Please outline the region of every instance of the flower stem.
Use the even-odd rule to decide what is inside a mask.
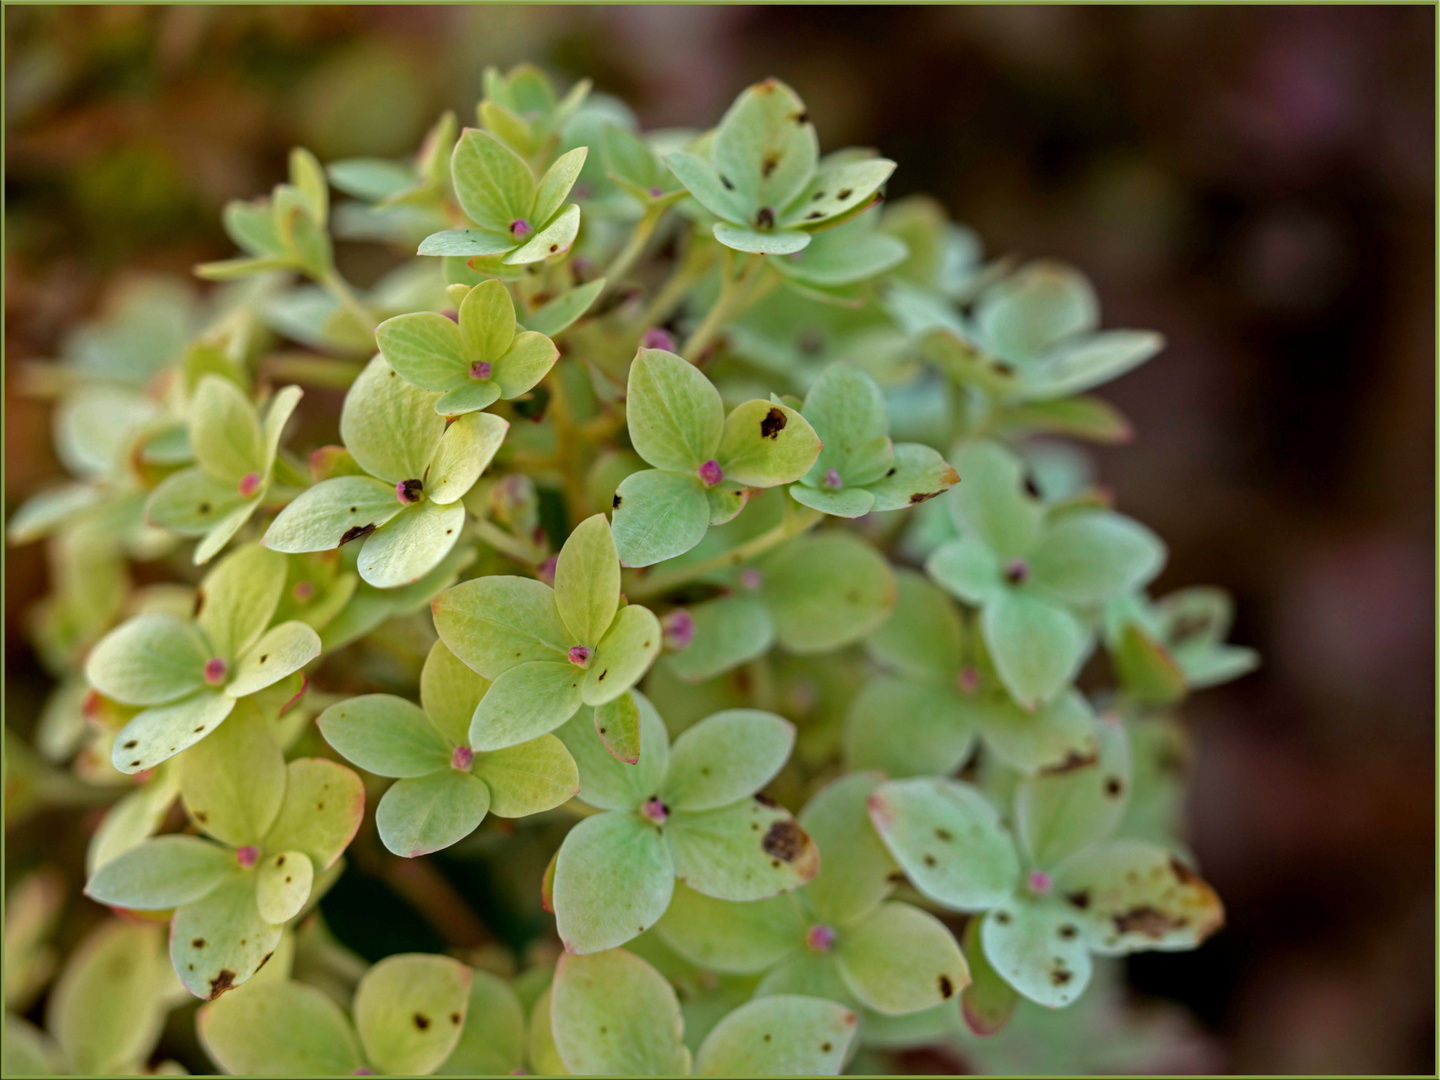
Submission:
[[[819,523],[824,514],[806,506],[769,530],[730,550],[702,562],[641,578],[625,590],[627,597],[632,600],[655,597],[716,571],[735,566],[753,559],[795,536],[807,531]]]
[[[635,227],[628,241],[602,273],[607,282],[604,292],[609,293],[618,287],[624,275],[643,251],[653,234],[667,207],[663,206],[650,206],[645,212]]]
[[[769,268],[764,256],[751,256],[737,276],[725,280],[719,296],[701,324],[682,345],[681,354],[695,364],[697,357],[727,325],[771,290],[778,280]]]
[[[317,281],[352,313],[368,331],[373,331],[378,322],[372,311],[359,298],[351,287],[333,266]]]

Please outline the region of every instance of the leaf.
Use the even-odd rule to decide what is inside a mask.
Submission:
[[[202,1007],[197,1014],[197,1028],[202,1045],[211,1059],[229,1074],[260,1074],[297,1076],[353,1074],[365,1065],[364,1059],[348,1018],[325,992],[301,983],[287,981],[252,987],[243,994],[231,995]]]
[[[635,810],[644,801],[657,794],[669,767],[669,741],[664,722],[648,699],[633,691],[627,698],[633,699],[639,715],[639,761],[633,766],[617,760],[597,737],[597,721],[592,719],[589,709],[583,708],[556,733],[577,763],[580,781],[579,797],[589,805],[608,810]]]
[[[620,569],[610,526],[602,513],[586,519],[576,527],[560,551],[555,568],[554,589],[556,609],[574,640],[592,648],[598,644],[615,619],[620,591]]]
[[[979,932],[985,954],[999,975],[1024,996],[1050,1008],[1064,1007],[1078,998],[1089,981],[1092,968],[1089,951],[1070,909],[1054,898],[1031,898],[1018,894],[986,914]]]
[[[1015,817],[1017,829],[1036,865],[1048,870],[1068,856],[1108,836],[1121,820],[1129,793],[1131,774],[1128,745],[1123,725],[1111,714],[1091,721],[1099,748],[1096,756],[1072,758],[1022,781],[1015,791]]]
[[[837,531],[822,535],[798,537],[762,562],[763,596],[772,615],[780,644],[791,652],[804,655],[828,652],[865,636],[884,622],[897,601],[895,578],[886,559],[869,544],[852,533]]]
[[[888,437],[889,421],[881,389],[869,374],[854,364],[841,362],[829,365],[808,391],[802,413],[824,445],[808,479],[815,480],[832,468],[849,484],[867,483],[881,475],[888,466],[889,448]]]
[[[706,461],[716,456],[726,422],[720,395],[711,382],[691,364],[669,351],[641,348],[631,364],[627,382],[626,415],[632,444],[641,457],[654,467],[680,473],[693,473]]]
[[[795,484],[788,489],[791,497],[801,504],[833,516],[848,518],[858,518],[868,513],[874,508],[875,498],[870,492],[862,488],[846,488],[836,491],[832,491]]]
[[[886,781],[870,798],[870,815],[879,835],[915,887],[928,898],[955,910],[982,911],[1003,901],[1014,888],[1021,871],[1014,844],[994,808],[976,788],[964,782],[932,777]]]
[[[726,806],[751,796],[773,779],[788,759],[795,740],[795,726],[775,714],[755,709],[734,709],[717,712],[683,731],[671,748],[670,766],[660,794],[667,806],[684,811],[704,811]]]
[[[726,478],[751,487],[770,487],[794,482],[806,474],[817,459],[821,447],[819,438],[801,414],[787,406],[757,399],[740,404],[727,416],[719,446],[715,453]]]
[[[333,549],[353,539],[365,537],[395,517],[405,506],[399,502],[394,485],[366,476],[340,476],[324,480],[303,492],[287,505],[271,524],[261,541],[265,546],[279,552],[296,553]]]
[[[475,412],[461,416],[446,429],[427,471],[425,493],[428,500],[439,505],[452,504],[465,495],[489,466],[504,440],[509,427],[508,422],[491,414]]]
[[[507,231],[499,232],[482,229],[463,228],[446,230],[429,235],[419,245],[416,254],[422,256],[443,256],[467,258],[497,255],[513,250],[517,246],[515,240]]]
[[[116,736],[111,755],[113,765],[123,773],[132,774],[152,768],[198,742],[225,720],[235,706],[235,700],[227,695],[201,691],[171,704],[149,708],[136,715]]]
[[[170,933],[170,953],[172,965],[186,988],[195,996],[211,1000],[248,981],[279,946],[282,928],[263,921],[257,908],[254,878],[236,873],[198,901],[183,905],[176,911]]]
[[[501,978],[481,970],[473,970],[469,1001],[460,1038],[453,1052],[435,1072],[441,1075],[503,1075],[517,1073],[523,1068],[525,1016],[515,992]]]
[[[694,475],[651,469],[630,474],[617,486],[613,501],[613,535],[622,566],[643,567],[681,555],[695,547],[705,537],[711,518],[710,505],[701,482]]]
[[[803,250],[811,243],[811,237],[808,233],[791,230],[764,232],[744,227],[739,227],[720,221],[713,226],[713,233],[716,239],[725,246],[745,253],[780,256],[794,254]]]
[[[1144,331],[1118,330],[1095,334],[1076,341],[1064,342],[1027,373],[1026,397],[1042,400],[1053,400],[1084,392],[1119,377],[1142,364],[1164,348],[1164,339],[1160,334]]]
[[[692,642],[682,650],[667,657],[667,663],[678,676],[690,682],[700,682],[732,669],[767,652],[775,638],[774,623],[764,602],[754,596],[731,595],[702,603],[687,609],[695,623]]]
[[[853,700],[848,714],[844,739],[847,763],[853,768],[878,769],[897,777],[954,773],[969,755],[976,735],[977,717],[949,686],[882,676],[871,680]]]
[[[1098,604],[1143,585],[1158,573],[1166,557],[1163,543],[1148,529],[1129,518],[1105,511],[1083,511],[1066,514],[1048,524],[1041,542],[1028,559],[1033,581],[1073,605]]]
[[[972,605],[983,605],[1003,592],[1005,588],[1001,562],[975,533],[967,533],[959,538],[941,543],[930,555],[925,564],[926,573],[939,585],[956,597]]]
[[[430,1074],[440,1067],[459,1042],[470,1000],[472,973],[470,967],[448,957],[418,954],[403,954],[386,957],[365,973],[357,985],[353,1008],[356,1029],[370,1063],[382,1072],[394,1074]]]
[[[902,264],[910,251],[901,239],[885,232],[869,231],[865,219],[857,217],[834,229],[819,234],[797,259],[774,262],[775,269],[793,280],[822,289],[835,289],[866,282]],[[792,224],[806,225],[805,214]]]
[[[571,204],[525,244],[502,259],[505,266],[525,265],[541,261],[551,256],[568,252],[578,235],[581,213],[578,205]]]
[[[1118,409],[1097,397],[1079,396],[1012,406],[1004,409],[1001,414],[1005,425],[1049,433],[1063,434],[1108,445],[1127,443],[1133,438],[1134,432],[1129,422]]]
[[[1026,557],[1039,539],[1043,513],[1038,503],[1026,497],[1022,489],[1023,469],[1018,459],[998,444],[985,439],[965,444],[955,455],[953,463],[962,480],[946,499],[961,534],[972,531],[1001,560]]]
[[[749,211],[746,199],[732,186],[726,186],[712,163],[687,151],[677,151],[664,157],[664,163],[701,205],[720,218],[733,222],[748,221]]]
[[[777,212],[794,198],[812,177],[818,156],[818,140],[803,103],[790,87],[773,78],[746,89],[727,111],[717,129],[712,148],[715,168],[724,181],[729,181],[752,210],[767,207]]]
[[[681,884],[677,884],[669,908],[656,926],[656,932],[675,952],[704,970],[723,973],[748,974],[762,972],[802,946],[808,925],[794,897],[784,894],[745,903],[715,899]]]
[[[1055,891],[1070,907],[1090,948],[1103,955],[1117,955],[1149,949],[1177,950],[1194,948],[1224,924],[1223,906],[1212,888],[1165,847],[1144,841],[1124,839],[1108,842],[1079,853],[1067,860],[1055,875]]]
[[[381,355],[373,358],[351,386],[342,408],[340,430],[344,443],[359,465],[372,475],[393,484],[409,479],[421,479],[445,430],[445,420],[435,412],[436,395],[402,380]]]
[[[985,641],[1003,683],[1022,708],[1033,709],[1054,699],[1075,676],[1087,650],[1088,634],[1076,618],[1067,610],[1022,590],[1008,590],[997,593],[982,611],[981,626]]]
[[[1015,990],[994,968],[984,950],[981,940],[982,918],[972,918],[966,922],[963,945],[972,979],[961,993],[962,1011],[966,1025],[975,1035],[986,1036],[996,1034],[1008,1023],[1019,1001],[1019,996]]]
[[[638,764],[640,748],[640,712],[633,694],[627,692],[614,700],[594,709],[594,726],[604,747],[617,761],[628,764]]]
[[[673,856],[676,876],[698,891],[721,899],[744,901],[759,899],[803,885],[819,871],[820,857],[813,841],[787,810],[750,798],[718,809],[699,812],[674,811],[665,825],[665,836]]]
[[[359,827],[364,808],[364,787],[359,777],[351,770],[335,762],[316,758],[301,758],[288,763],[285,797],[278,816],[265,839],[266,849],[274,851],[299,850],[305,852],[319,872],[329,868],[353,838]]]
[[[238,659],[231,682],[224,688],[227,696],[238,698],[260,691],[300,669],[321,654],[321,643],[318,635],[312,627],[296,619],[275,627],[267,632]]]
[[[469,290],[459,306],[457,338],[463,345],[459,352],[466,362],[497,359],[509,349],[516,336],[516,322],[514,305],[504,283],[490,278]]]
[[[436,641],[428,654],[420,675],[420,700],[427,719],[447,742],[449,747],[468,745],[468,732],[475,708],[488,688],[489,682],[462,662],[440,641]],[[324,716],[320,719],[324,730]]]
[[[56,1075],[62,1071],[61,1054],[45,1033],[23,1018],[6,1011],[3,1016],[3,1035],[0,1039],[0,1066],[6,1076]]]
[[[857,1007],[859,1003],[855,1000],[839,974],[832,955],[802,948],[782,960],[764,975],[754,992],[755,998],[762,999],[789,994],[823,998]]]
[[[200,381],[191,404],[190,438],[196,459],[203,468],[218,479],[236,484],[250,472],[267,473],[267,457],[263,435],[255,406],[233,381],[214,375],[207,375]]]
[[[619,611],[590,659],[581,696],[585,703],[594,706],[603,705],[619,696],[635,684],[649,668],[660,650],[662,635],[658,621],[650,610],[638,605],[627,605]]]
[[[484,677],[493,680],[512,667],[534,661],[565,661],[571,640],[557,610],[552,589],[533,579],[497,575],[468,580],[446,591],[431,604],[437,632],[451,652]]]
[[[897,601],[888,619],[867,636],[866,649],[874,659],[901,674],[920,678],[935,677],[946,679],[954,677],[960,668],[962,633],[960,618],[953,604],[943,593],[917,572],[901,569],[895,575]]]
[[[465,507],[458,501],[442,505],[428,499],[402,511],[364,541],[357,563],[361,579],[377,588],[392,588],[413,584],[437,567],[459,540],[465,521]]]
[[[103,638],[91,652],[86,664],[86,677],[105,696],[130,705],[153,705],[175,700],[204,686],[203,670],[210,655],[205,643],[192,625],[174,615],[150,612],[129,620]]]
[[[494,681],[474,713],[471,724],[469,743],[476,750],[497,750],[533,739],[554,730],[570,718],[581,705],[584,676],[579,668],[568,662],[547,662],[533,661],[506,670]]]
[[[515,818],[536,814],[560,805],[579,792],[578,768],[561,741],[552,735],[544,735],[536,739],[497,751],[476,756],[472,771],[489,786],[491,793],[490,812],[500,817]]]
[[[386,791],[376,809],[376,826],[387,849],[406,858],[419,857],[450,846],[469,835],[480,825],[490,805],[490,790],[484,782],[471,774],[446,767],[424,775],[399,780]]]
[[[942,494],[960,481],[959,473],[936,451],[930,447],[914,443],[901,443],[894,446],[893,467],[882,479],[870,485],[868,489],[874,496],[874,511],[881,512],[903,509]]]
[[[744,1004],[726,1016],[710,1031],[696,1055],[695,1073],[702,1076],[839,1075],[858,1026],[857,1014],[838,1002],[795,995],[772,995]]]
[[[259,640],[277,608],[286,578],[287,562],[280,554],[252,544],[238,549],[220,562],[202,581],[196,600],[197,623],[218,657],[233,662]]]
[[[411,383],[425,390],[446,391],[468,379],[469,363],[461,337],[462,330],[450,319],[435,312],[414,312],[393,317],[379,324],[374,332],[381,354],[390,367]]]
[[[821,871],[806,885],[804,894],[817,919],[833,926],[849,925],[875,909],[892,889],[891,874],[897,867],[872,825],[868,810],[868,798],[883,777],[875,772],[855,772],[832,781],[813,795],[798,815],[798,821],[815,842],[821,854]]]
[[[525,328],[553,339],[566,330],[587,312],[604,289],[607,283],[606,279],[601,278],[569,290],[545,304],[525,320]]]
[[[517,154],[487,132],[467,128],[462,132],[453,152],[451,162],[451,176],[457,200],[468,217],[483,228],[501,232],[508,231],[512,222],[525,218],[530,212],[535,196],[535,180],[529,168]]]
[[[592,955],[562,955],[551,990],[551,1027],[556,1049],[570,1072],[582,1075],[677,1075],[689,1072],[689,1055],[682,1042],[683,1019],[675,992],[657,970],[623,949]]]
[[[857,923],[843,930],[836,941],[836,964],[849,989],[868,1007],[887,1015],[911,1013],[940,1005],[961,991],[971,981],[967,963],[949,930],[936,917],[907,903],[889,902],[879,906]]]
[[[392,161],[374,158],[352,158],[329,163],[326,170],[330,183],[342,192],[364,200],[374,202],[405,191],[414,186],[416,178],[411,166]]]
[[[448,767],[453,747],[427,718],[426,713],[404,699],[389,694],[370,694],[349,698],[329,707],[320,715],[317,722],[326,741],[351,763],[376,775],[397,778],[425,776]]]
[[[259,913],[266,922],[276,924],[286,923],[299,913],[310,896],[314,875],[313,865],[305,854],[299,851],[284,851],[270,856],[257,868],[256,896]]]
[[[283,752],[256,705],[246,701],[210,737],[202,740],[178,761],[180,791],[187,813],[206,833],[233,847],[258,844],[273,823],[283,799],[286,777]]]
[[[158,832],[178,793],[177,769],[159,770],[148,782],[124,796],[112,805],[99,827],[92,836],[86,854],[86,870],[91,874],[120,854],[133,848]]]
[[[675,869],[669,851],[658,830],[635,814],[610,811],[585,818],[567,834],[556,860],[553,889],[557,931],[568,953],[594,953],[614,948],[650,928],[666,912],[674,886]]]
[[[552,986],[547,984],[535,1002],[530,1014],[527,1044],[527,1061],[537,1074],[551,1076],[568,1075],[569,1071],[560,1057],[553,1040],[551,1025]]]

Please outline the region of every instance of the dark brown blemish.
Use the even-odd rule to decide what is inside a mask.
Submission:
[[[1026,492],[1032,497],[1039,498],[1041,494],[1040,490],[1031,476],[1027,474],[1024,479],[1023,485]]]
[[[719,178],[722,184],[727,190],[732,191],[736,190],[733,184],[724,174],[719,174]]]
[[[363,526],[355,526],[348,529],[343,533],[340,542],[341,546],[351,541],[367,536],[374,531],[377,527],[375,523],[370,523]]]
[[[756,213],[756,225],[758,228],[767,229],[773,228],[775,223],[775,213],[772,207],[763,207]]]
[[[825,216],[823,212],[818,210],[814,210],[806,214],[805,216],[807,220],[816,220],[824,217]]]
[[[1151,906],[1143,905],[1126,912],[1116,914],[1113,918],[1114,925],[1121,934],[1134,932],[1153,939],[1160,939],[1167,932],[1182,928],[1187,925],[1187,921],[1180,917],[1167,915]]]
[[[793,115],[792,119],[798,124],[802,125],[809,122],[808,111],[802,110]]]
[[[1070,971],[1062,967],[1057,967],[1051,971],[1051,979],[1053,985],[1060,986],[1067,984],[1073,977]]]
[[[602,682],[608,673],[608,667],[601,672],[597,679],[597,683]]]
[[[133,739],[123,744],[123,749],[132,749],[137,745],[138,741]]]
[[[209,514],[212,508],[210,502],[202,502],[198,508],[200,515]]]
[[[131,768],[137,767],[141,765],[141,760],[136,760],[129,763]]]
[[[1040,773],[1047,776],[1060,775],[1090,766],[1098,762],[1098,753],[1082,754],[1072,749],[1067,754],[1065,758],[1056,764],[1041,769]]]
[[[204,725],[201,725],[194,728],[192,733],[200,733],[205,730]]]
[[[953,835],[946,829],[938,827],[934,829],[934,834],[936,838],[944,842],[948,842],[953,839]]]
[[[1200,883],[1200,878],[1184,864],[1172,856],[1169,861],[1169,865],[1178,882],[1183,885],[1194,885]]]
[[[235,972],[229,969],[222,969],[215,978],[210,980],[210,991],[209,1000],[214,1000],[227,991],[233,988],[235,984]]]
[[[1120,779],[1116,777],[1110,777],[1106,779],[1105,790],[1106,795],[1112,798],[1118,797],[1123,792],[1123,785]]]
[[[461,1022],[461,1015],[457,1012],[452,1012],[449,1017],[451,1024],[458,1026]]]
[[[774,808],[779,805],[776,801],[763,793],[757,793],[753,796],[755,801],[766,807]]]
[[[763,1041],[768,1042],[772,1041],[772,1037],[770,1033],[766,1033],[763,1037]]]
[[[821,1044],[821,1051],[826,1053],[830,1052],[832,1048],[832,1044],[829,1042],[825,1042]]]
[[[620,508],[622,501],[622,497],[617,494],[614,494],[612,502],[612,509],[616,509]]]
[[[940,490],[926,493],[912,493],[909,500],[912,505],[924,502],[940,494]]]
[[[413,1022],[417,1029],[423,1031],[429,1028],[431,1022],[429,1018],[423,1014],[416,1012],[413,1017]]]
[[[926,866],[931,867],[937,866],[937,861],[934,856],[930,854],[923,855],[923,860]]]
[[[954,990],[953,983],[947,975],[942,974],[938,978],[939,989],[942,997],[947,1000],[954,995]]]
[[[1064,924],[1058,929],[1059,936],[1065,939],[1073,939],[1076,935],[1078,931],[1076,927],[1072,924]]]
[[[782,819],[773,823],[762,840],[762,849],[765,853],[785,862],[792,862],[805,850],[808,836],[796,822],[790,819]]]
[[[842,201],[850,198],[853,193],[853,189],[846,188],[837,193],[837,198]]]
[[[996,922],[1000,925],[1008,925],[1011,920],[1009,913],[1004,911],[998,911],[995,915]]]
[[[1082,890],[1072,893],[1066,894],[1065,898],[1071,905],[1080,910],[1084,910],[1088,908],[1090,903],[1090,894],[1088,890]]]
[[[204,938],[196,938],[192,940],[192,948],[197,949],[205,948],[206,942]]]
[[[208,812],[202,811],[197,811],[194,816],[199,823],[204,824],[208,822]]]
[[[779,155],[771,151],[762,161],[761,166],[762,177],[769,178],[777,167],[779,163]]]
[[[783,411],[777,407],[771,407],[760,423],[760,430],[763,438],[777,439],[779,432],[785,428],[788,421]]]
[[[203,589],[197,589],[192,613],[192,617],[198,617],[203,609],[207,598]]]
[[[262,958],[257,966],[257,971],[265,966],[274,954],[273,950],[272,952],[268,953]]]

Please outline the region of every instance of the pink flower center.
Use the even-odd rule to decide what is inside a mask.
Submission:
[[[835,929],[827,925],[815,925],[807,932],[806,944],[809,949],[816,952],[827,952],[833,945],[837,936]]]
[[[663,646],[667,651],[678,652],[689,646],[693,640],[695,629],[695,622],[692,615],[685,609],[676,609],[665,616],[661,621]]]
[[[661,327],[653,327],[646,330],[642,338],[641,346],[648,349],[659,349],[674,352],[676,348],[676,343],[672,335]]]
[[[258,848],[252,845],[245,845],[236,850],[236,857],[239,864],[242,868],[249,869],[255,865],[259,856],[259,852]]]
[[[957,676],[957,684],[960,690],[967,694],[973,694],[979,689],[981,680],[980,674],[977,669],[972,666],[965,666]]]
[[[1034,870],[1028,876],[1028,886],[1030,891],[1038,895],[1046,895],[1052,890],[1053,880],[1049,874],[1041,870]]]
[[[652,198],[658,198],[662,196],[663,190],[657,186],[653,186],[649,188],[649,193]]]
[[[261,479],[258,473],[252,472],[245,475],[239,482],[239,491],[243,498],[249,498],[253,496],[260,486]]]
[[[462,772],[469,771],[473,763],[474,753],[468,746],[457,746],[452,753],[451,767]]]
[[[1013,584],[1021,584],[1028,578],[1029,568],[1028,563],[1022,559],[1016,559],[1010,563],[1005,572],[1006,579]]]
[[[418,503],[423,497],[423,482],[418,479],[408,479],[396,483],[396,489],[397,497],[400,502],[407,505]]]
[[[518,239],[522,239],[527,236],[532,232],[532,227],[528,221],[522,218],[512,222],[509,228],[513,236]]]
[[[832,468],[826,471],[820,481],[820,487],[825,490],[830,491],[836,491],[843,487],[843,481],[838,471]]]
[[[668,809],[659,798],[651,798],[641,805],[641,814],[656,824],[662,824],[668,817]]]
[[[747,568],[742,570],[739,576],[742,587],[748,591],[753,592],[759,590],[763,583],[763,576],[760,571],[753,568]]]
[[[478,361],[470,365],[469,374],[472,379],[484,381],[488,380],[492,377],[493,369],[492,364],[487,361]]]
[[[204,670],[204,678],[207,683],[213,686],[222,684],[225,680],[228,668],[226,662],[220,658],[213,658],[206,663]]]
[[[586,667],[590,658],[590,651],[586,646],[576,645],[569,649],[568,657],[571,663],[581,667]]]
[[[313,583],[306,581],[299,581],[293,588],[292,593],[295,599],[300,602],[305,602],[314,594],[315,590]]]
[[[723,471],[716,460],[711,459],[703,463],[698,470],[698,475],[705,487],[712,487],[721,482],[724,477]]]

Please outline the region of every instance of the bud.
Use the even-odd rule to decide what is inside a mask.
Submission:
[[[239,491],[242,497],[247,499],[253,496],[260,487],[261,479],[258,473],[252,472],[245,475],[239,482]]]
[[[423,497],[423,482],[418,479],[407,479],[396,484],[397,499],[403,504],[409,505],[420,502]]]
[[[590,658],[590,651],[586,646],[576,645],[569,649],[568,657],[571,663],[581,667],[586,667]]]
[[[818,485],[824,490],[829,491],[839,491],[843,486],[843,481],[840,475],[836,469],[832,468],[825,472]]]
[[[713,487],[722,481],[724,477],[723,471],[716,460],[710,459],[703,463],[697,471],[699,477],[707,488]]]
[[[471,364],[469,370],[469,374],[472,379],[483,381],[491,379],[493,371],[492,363],[485,361],[478,361]]]
[[[509,228],[512,235],[517,239],[523,239],[532,232],[532,228],[529,222],[522,218],[512,222]]]
[[[227,674],[227,664],[222,658],[213,658],[206,663],[204,670],[204,678],[207,684],[214,686],[224,684]]]
[[[242,868],[249,869],[253,867],[258,860],[259,855],[259,851],[257,847],[252,845],[248,845],[240,847],[236,851],[236,857],[239,864]]]
[[[474,753],[468,746],[457,746],[452,753],[451,767],[462,772],[469,771],[473,763]]]
[[[695,622],[689,611],[684,609],[675,609],[661,619],[663,649],[668,652],[679,652],[688,647],[693,640],[695,631]]]
[[[646,330],[642,338],[641,344],[643,348],[652,349],[658,349],[672,352],[676,352],[676,342],[672,335],[662,327],[653,327]]]

